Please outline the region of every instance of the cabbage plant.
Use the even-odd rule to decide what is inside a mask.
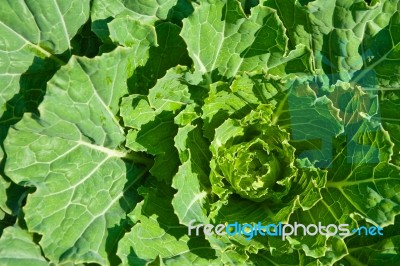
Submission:
[[[400,16],[399,0],[313,0],[245,0],[91,0],[48,1],[40,0],[11,1],[1,0],[0,16],[0,265],[352,265],[397,265],[399,260],[400,166]],[[324,233],[279,235],[279,226],[298,225],[300,233],[308,225],[324,226]],[[222,233],[210,233],[206,224],[228,228]],[[277,225],[268,231],[251,231],[255,225]],[[243,231],[232,228],[240,225],[248,227]]]

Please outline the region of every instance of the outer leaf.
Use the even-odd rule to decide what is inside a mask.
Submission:
[[[79,31],[81,27],[89,18],[89,0],[79,1],[27,1],[3,1],[0,16],[0,65],[0,143],[2,144],[10,126],[20,120],[24,112],[32,112],[37,113],[37,107],[43,97],[47,82],[75,50],[73,36]],[[9,187],[2,195],[8,196],[6,204],[5,199],[1,200],[1,207],[9,214],[19,214],[21,200],[26,196],[24,189],[10,182],[1,180],[3,188]],[[3,172],[3,162],[0,167]]]
[[[183,0],[152,0],[148,1],[144,0],[114,0],[110,1],[106,0],[94,0],[91,10],[91,17],[93,21],[92,29],[105,43],[110,42],[109,35],[110,33],[107,24],[109,22],[114,18],[119,17],[124,17],[128,16],[132,19],[140,22],[149,26],[154,27],[156,21],[169,19],[173,21],[179,21],[193,11],[189,1]]]
[[[178,172],[174,177],[172,186],[179,191],[175,195],[172,204],[181,224],[188,225],[191,220],[195,220],[201,223],[207,223],[208,219],[205,212],[207,208],[205,202],[207,199],[207,185],[208,187],[208,191],[210,186],[208,178],[209,174],[209,166],[206,162],[210,161],[211,155],[208,146],[198,127],[188,125],[180,129],[175,139],[175,145],[177,148],[181,158],[182,164],[179,168]]]
[[[27,266],[31,265],[40,266],[50,265],[42,255],[41,252],[40,247],[33,242],[32,237],[28,232],[20,228],[16,227],[9,227],[4,230],[3,234],[0,240],[0,261],[1,265],[14,266]]]
[[[70,41],[84,23],[88,19],[89,7],[89,0],[80,1],[76,0],[66,2],[58,0],[49,2],[43,1],[28,0],[26,1],[3,1],[0,13],[0,60],[3,64],[0,64],[0,117],[5,109],[5,103],[13,97],[17,92],[21,85],[26,87],[26,84],[20,84],[22,74],[39,75],[46,79],[48,69],[42,70],[38,73],[33,68],[30,72],[29,66],[33,64],[34,60],[41,60],[48,58],[55,61],[59,66],[65,63],[55,55],[60,54],[67,50],[71,50]]]
[[[121,105],[121,114],[124,119],[124,124],[128,127],[138,129],[143,125],[152,120],[155,116],[160,114],[163,112],[178,112],[183,107],[191,102],[188,86],[182,83],[181,80],[187,70],[185,67],[178,67],[169,71],[166,76],[159,80],[155,86],[150,90],[148,96],[134,94],[123,99],[123,103]]]
[[[315,224],[321,223],[322,225],[337,224],[348,224],[350,230],[359,227],[359,220],[364,219],[372,224],[384,227],[394,222],[394,218],[400,210],[397,196],[399,188],[399,174],[400,172],[398,168],[385,162],[374,164],[364,162],[354,163],[346,159],[346,150],[338,151],[338,157],[334,160],[332,168],[337,171],[328,171],[328,180],[326,184],[326,188],[322,189],[320,195],[323,197],[310,209],[295,210],[290,216],[290,223]],[[317,238],[309,236],[297,237],[291,237],[288,243],[283,242],[277,238],[272,238],[269,243],[274,249],[276,254],[281,254],[282,250],[286,250],[292,248],[299,249],[303,249],[307,256],[317,257],[322,262],[329,264],[340,259],[348,253],[341,240],[334,245],[328,245],[329,242],[335,240],[329,237],[319,235]],[[378,132],[373,135],[368,133],[368,137],[373,143],[371,149],[365,153],[369,155],[376,145],[384,151],[385,140],[380,140],[382,132]],[[329,263],[328,257],[333,260]],[[332,251],[335,254],[329,255]],[[343,181],[338,181],[344,177]]]
[[[6,190],[9,185],[9,184],[3,177],[1,173],[0,174],[0,209],[3,210],[3,211],[8,209],[6,205],[7,198],[6,194]],[[3,157],[4,154],[2,149],[0,147],[0,162],[2,161]]]
[[[387,156],[385,159],[385,154],[391,146],[386,132],[380,130],[376,132],[366,132],[357,134],[363,141],[365,146],[371,146],[363,151],[365,155],[365,160],[351,165],[352,160],[345,155],[346,151],[341,151],[339,156],[334,162],[333,167],[339,170],[335,172],[331,171],[327,185],[327,194],[325,197],[330,201],[327,206],[330,206],[332,199],[340,199],[341,204],[332,209],[334,217],[341,217],[344,215],[357,214],[371,222],[379,225],[382,227],[393,224],[395,216],[399,214],[400,210],[400,203],[397,195],[400,189],[400,168],[387,163]],[[381,154],[382,161],[376,164],[368,163],[368,159],[376,155],[376,153]]]
[[[3,211],[8,209],[7,204],[6,206],[7,197],[6,190],[9,186],[9,182],[7,182],[0,174],[0,209]]]
[[[375,235],[377,236],[363,236],[355,235],[346,240],[346,243],[350,253],[340,261],[344,266],[353,265],[396,265],[400,259],[399,244],[400,239],[398,227],[400,222],[396,221],[395,224],[384,229],[383,236]]]
[[[139,17],[137,18],[142,18],[140,14],[143,14],[143,19],[166,19],[168,15],[170,9],[175,5],[177,1],[175,0],[148,1],[144,0],[122,0],[121,2],[129,9],[133,11]]]
[[[155,29],[157,36],[158,47],[152,47],[149,52],[150,54],[148,62],[144,67],[137,70],[129,81],[129,84],[133,89],[137,93],[147,94],[149,88],[153,87],[156,83],[157,79],[162,78],[169,69],[178,65],[187,65],[189,68],[192,62],[188,55],[186,45],[184,41],[179,34],[182,29],[178,26],[169,22],[161,22],[156,25]]]
[[[378,84],[387,87],[398,87],[398,69],[396,63],[398,59],[398,47],[399,41],[397,37],[399,21],[398,8],[399,2],[395,0],[367,1],[359,0],[355,1],[341,0],[327,2],[322,0],[312,1],[297,1],[293,0],[282,2],[274,0],[268,0],[263,4],[276,10],[287,30],[291,48],[299,44],[303,44],[312,49],[313,53],[311,59],[318,73],[327,74],[317,78],[324,82],[329,80],[334,83],[338,80],[358,82],[369,87],[374,87]],[[386,75],[387,71],[394,71],[395,75]]]
[[[204,202],[207,196],[207,192],[201,189],[196,175],[191,168],[190,163],[191,162],[187,162],[180,166],[177,174],[174,176],[173,185],[178,191],[173,201],[174,210],[176,214],[180,219],[180,223],[188,225],[191,220],[195,220],[201,223],[207,223],[208,220],[206,216],[203,208]]]
[[[157,46],[156,34],[154,28],[131,18],[132,17],[121,17],[116,19],[109,23],[110,34],[110,38],[115,42],[127,47],[137,47],[142,48],[150,45]]]
[[[400,132],[400,120],[398,117],[398,110],[400,110],[400,102],[399,91],[397,94],[393,93],[389,93],[380,103],[381,109],[381,119],[383,127],[388,131],[390,138],[394,145],[393,149],[393,153],[391,161],[398,166],[400,166],[400,139],[397,133]]]
[[[333,152],[332,145],[333,139],[343,132],[342,120],[339,116],[339,110],[334,106],[332,101],[325,96],[318,97],[308,84],[297,84],[295,81],[287,95],[287,106],[284,101],[280,101],[280,108],[274,114],[278,124],[285,128],[290,128],[291,134],[291,143],[296,147],[299,158],[308,158],[312,163],[317,162],[317,166],[322,167],[327,167],[332,160]]]
[[[362,46],[364,58],[364,64],[362,70],[354,80],[355,82],[359,82],[364,85],[370,87],[376,87],[376,85],[389,88],[400,88],[400,70],[399,66],[400,56],[400,39],[399,35],[400,29],[400,14],[399,9],[400,5],[400,1],[383,1],[379,4],[383,12],[378,15],[375,23],[369,25],[366,29],[366,36]],[[377,33],[377,27],[381,30]],[[386,74],[391,72],[391,75]]]
[[[369,222],[383,227],[394,223],[394,217],[400,212],[398,199],[399,181],[399,168],[388,163],[391,153],[392,145],[387,134],[375,120],[371,119],[376,113],[376,106],[372,98],[358,89],[336,87],[331,96],[335,103],[340,103],[341,110],[340,115],[345,123],[347,143],[339,137],[336,141],[335,157],[328,172],[328,179],[325,189],[320,189],[322,198],[310,209],[296,210],[290,217],[291,223],[297,222],[304,224],[316,223],[320,222],[322,225],[335,224],[349,224],[350,230],[357,227],[360,219],[364,219]],[[333,238],[318,236],[317,241],[312,236],[294,238],[287,243],[271,238],[270,243],[277,251],[292,248],[303,248],[307,256],[318,257],[321,262],[329,264],[326,258],[334,258],[332,262],[341,259],[347,252],[342,243],[338,241],[335,249],[329,250],[327,242]],[[334,252],[334,256],[327,255],[330,252]],[[346,96],[339,100],[339,95]]]
[[[36,187],[36,192],[30,196],[24,209],[26,222],[29,230],[43,235],[40,243],[46,256],[55,263],[68,262],[95,262],[103,265],[107,264],[107,252],[111,252],[115,247],[110,244],[115,242],[122,229],[119,225],[125,214],[136,202],[130,189],[146,170],[131,163],[125,162],[121,159],[136,160],[119,147],[124,140],[124,133],[116,116],[119,100],[127,91],[124,82],[136,64],[129,59],[132,55],[130,50],[117,49],[112,53],[93,59],[73,57],[69,63],[61,69],[49,83],[47,95],[39,108],[41,118],[27,115],[10,132],[5,142],[5,148],[9,158],[6,164],[6,173],[14,182]]]
[[[179,224],[178,218],[173,213],[171,202],[173,194],[173,190],[161,183],[151,183],[149,188],[143,187],[140,191],[144,197],[144,201],[138,204],[135,209],[130,215],[130,218],[136,223],[131,232],[127,233],[120,242],[118,253],[120,257],[125,265],[144,265],[145,261],[150,261],[160,256],[166,265],[190,264],[191,265],[210,265],[211,260],[215,255],[215,251],[211,249],[208,243],[203,236],[195,236],[189,237],[188,232],[186,227]],[[219,266],[219,263],[214,264]]]
[[[188,45],[189,54],[193,61],[198,74],[205,75],[208,85],[220,79],[221,76],[229,79],[233,77],[241,71],[245,71],[278,69],[279,65],[283,65],[292,59],[301,56],[304,52],[304,47],[299,46],[297,50],[287,56],[288,51],[287,46],[287,38],[284,33],[285,30],[275,11],[266,7],[258,6],[253,8],[251,17],[247,18],[242,9],[238,1],[230,0],[218,1],[212,0],[202,1],[201,5],[197,6],[193,14],[183,21],[183,27],[181,35]],[[282,70],[270,70],[273,72],[282,73]],[[193,36],[199,36],[194,39]],[[307,65],[304,69],[308,69]]]
[[[177,132],[178,128],[174,121],[174,113],[178,113],[183,107],[192,102],[187,85],[182,84],[180,80],[186,72],[186,68],[178,67],[169,71],[161,80],[160,78],[157,83],[149,92],[149,96],[136,95],[132,95],[123,99],[121,106],[121,114],[127,127],[134,128],[128,133],[126,146],[135,151],[144,151],[156,156],[155,164],[151,170],[152,174],[161,180],[170,182],[172,177],[177,171],[179,161],[177,152],[173,145],[173,139]],[[168,160],[168,165],[163,164]]]

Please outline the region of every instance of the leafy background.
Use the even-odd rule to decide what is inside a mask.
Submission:
[[[399,0],[337,0],[333,1],[275,0],[258,1],[210,0],[130,0],[10,1],[2,0],[0,14],[0,265],[78,265],[83,264],[128,265],[395,265],[399,262],[400,162],[400,15]],[[256,237],[248,242],[245,237],[189,236],[186,227],[191,219],[201,223],[254,222],[349,223],[352,227],[378,225],[384,228],[384,236],[321,236],[291,237],[285,241],[272,237]],[[259,145],[267,145],[285,164],[277,167],[277,186],[262,183],[254,172],[278,164],[274,161],[255,160],[255,167],[249,168],[243,157],[234,160],[238,150],[248,150],[260,159]],[[237,175],[232,165],[242,167]]]

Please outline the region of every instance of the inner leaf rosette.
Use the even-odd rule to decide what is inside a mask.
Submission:
[[[228,119],[221,126],[216,129],[215,139],[213,140],[211,149],[213,154],[211,165],[212,170],[211,175],[211,181],[213,186],[213,190],[220,196],[236,193],[242,197],[258,202],[268,199],[278,201],[287,194],[290,188],[290,180],[296,175],[297,171],[294,165],[294,154],[295,150],[289,143],[289,134],[276,125],[271,123],[272,105],[262,105],[242,119]]]

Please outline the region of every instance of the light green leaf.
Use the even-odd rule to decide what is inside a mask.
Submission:
[[[4,231],[0,239],[0,264],[7,266],[30,266],[28,265],[41,266],[50,265],[42,255],[40,247],[35,243],[34,243],[31,235],[27,231],[17,227],[7,227]]]
[[[188,229],[184,226],[179,224],[179,220],[173,213],[171,202],[174,190],[162,183],[152,182],[139,190],[144,197],[144,201],[138,204],[135,209],[129,216],[135,224],[130,232],[124,236],[119,245],[118,254],[124,265],[145,265],[139,261],[150,261],[160,256],[166,265],[190,264],[191,265],[210,265],[211,259],[215,256],[215,252],[204,238],[204,236],[188,236]]]
[[[346,156],[347,150],[342,150],[339,156],[335,160],[332,167],[338,167],[336,172],[331,171],[328,177],[327,187],[324,198],[329,199],[328,206],[331,206],[332,200],[340,200],[341,204],[332,206],[329,210],[337,220],[344,215],[359,215],[368,221],[383,227],[394,223],[394,217],[400,213],[400,202],[398,196],[400,189],[400,168],[389,163],[385,160],[377,164],[368,163],[368,157],[373,157],[377,153],[382,153],[391,146],[385,132],[380,129],[378,132],[367,132],[362,135],[364,140],[371,140],[364,142],[365,147],[370,146],[370,148],[364,150],[365,160],[351,165],[352,159],[350,154]]]
[[[6,189],[9,187],[10,183],[5,180],[1,174],[0,176],[0,209],[3,211],[8,211],[9,208],[7,206],[6,201],[7,203],[7,198]]]
[[[166,19],[170,10],[177,2],[177,0],[160,0],[162,1],[156,0],[149,1],[143,0],[122,0],[121,2],[130,10],[135,13],[136,18],[146,21],[146,19],[151,20],[162,19]]]
[[[251,110],[251,106],[247,104],[244,100],[236,95],[237,94],[230,93],[229,85],[224,82],[218,82],[211,85],[209,94],[207,98],[206,98],[202,107],[202,118],[204,122],[204,134],[207,138],[211,140],[214,138],[215,130],[218,127],[228,118],[233,115],[239,118],[243,117]]]
[[[320,223],[324,226],[331,224],[348,224],[349,231],[341,238],[344,238],[352,234],[351,230],[359,227],[360,223],[364,221],[384,227],[394,223],[394,217],[400,212],[398,193],[400,186],[399,180],[400,174],[399,168],[384,162],[373,164],[364,162],[356,163],[347,160],[346,149],[338,151],[338,157],[333,161],[332,168],[336,171],[328,171],[326,187],[320,190],[320,199],[310,208],[304,208],[295,210],[290,216],[289,224],[293,224],[295,222],[307,225]],[[322,262],[329,258],[333,258],[337,261],[347,254],[347,249],[342,242],[338,242],[334,245],[328,245],[329,241],[333,241],[335,238],[319,235],[317,236],[306,236],[290,237],[289,242],[284,242],[277,238],[270,238],[269,244],[273,247],[277,254],[282,254],[281,252],[290,248],[303,249],[307,256],[311,256],[317,258]],[[375,145],[384,147],[385,141],[379,140],[382,136],[382,132],[378,132],[374,135],[370,134],[367,139],[371,139],[371,143],[364,143],[371,145],[370,151],[373,150]],[[332,252],[336,255],[333,256],[327,255]],[[367,156],[372,153],[366,151]]]
[[[339,136],[334,143],[334,152],[336,156],[329,166],[326,185],[318,194],[320,199],[310,208],[296,209],[290,217],[291,225],[295,222],[305,224],[316,224],[320,223],[325,226],[331,224],[348,224],[350,230],[357,227],[362,220],[372,224],[384,227],[394,223],[394,219],[400,210],[398,195],[400,187],[400,172],[398,167],[388,163],[392,150],[392,145],[387,134],[376,120],[372,119],[376,113],[376,103],[373,96],[369,96],[358,88],[352,88],[348,86],[337,86],[330,96],[340,109],[339,115],[344,121],[347,139]],[[307,256],[318,257],[321,263],[327,260],[329,251],[337,254],[331,258],[339,259],[348,253],[338,241],[335,249],[327,249],[329,241],[333,241],[332,237],[316,237],[306,236],[291,239],[288,244],[276,239],[270,239],[270,245],[275,246],[275,250],[279,251],[291,248],[303,249]],[[347,236],[352,233],[349,231]]]
[[[127,141],[126,146],[131,149],[137,151],[146,151],[153,155],[161,154],[169,150],[171,142],[177,131],[177,126],[173,122],[173,116],[169,113],[165,112],[158,115],[154,115],[154,110],[150,110],[153,112],[151,119],[153,119],[140,127],[140,130],[132,130],[128,132]]]
[[[209,165],[206,163],[210,160],[211,156],[208,146],[198,127],[187,125],[186,127],[180,128],[175,138],[175,145],[178,150],[182,164],[179,168],[178,173],[173,177],[172,187],[178,190],[172,201],[175,213],[179,219],[180,223],[183,224],[188,225],[191,220],[194,220],[201,223],[207,223],[208,219],[205,212],[207,208],[206,204],[208,195],[207,190],[210,190],[209,177]]]
[[[154,27],[157,34],[158,47],[151,47],[149,53],[150,53],[149,60],[145,66],[137,70],[129,80],[129,86],[134,88],[135,92],[143,94],[147,94],[149,88],[153,87],[156,83],[158,79],[162,78],[169,69],[178,65],[185,65],[189,67],[192,63],[188,55],[186,45],[182,38],[179,34],[182,29],[178,26],[169,22],[161,22]]]
[[[128,17],[133,20],[137,21],[154,28],[156,21],[171,19],[180,19],[191,12],[191,6],[187,1],[167,0],[110,0],[94,0],[91,10],[91,17],[93,21],[92,30],[106,43],[110,41],[109,37],[110,31],[107,25],[113,18],[122,17]]]
[[[169,70],[165,76],[159,80],[152,89],[150,89],[147,96],[134,94],[123,99],[123,103],[121,106],[121,114],[124,119],[124,124],[129,127],[138,129],[141,126],[147,122],[151,121],[151,116],[155,117],[155,116],[164,112],[178,112],[183,107],[192,102],[187,85],[182,83],[181,80],[187,71],[186,67],[179,66]]]
[[[7,210],[8,210],[8,208],[6,204],[7,200],[6,190],[9,186],[10,185],[3,177],[1,173],[0,174],[0,210],[4,211]],[[3,159],[3,157],[4,153],[1,147],[0,150],[0,163]],[[0,219],[1,221],[2,219],[2,218]]]
[[[276,74],[283,71],[273,69],[285,64],[292,59],[300,57],[305,53],[303,46],[298,46],[296,50],[289,54],[287,47],[287,38],[284,34],[285,30],[275,11],[266,7],[258,6],[252,9],[252,14],[248,19],[243,11],[239,2],[232,0],[217,1],[213,0],[208,0],[195,7],[194,13],[184,20],[181,35],[188,45],[188,52],[194,63],[196,72],[205,76],[208,85],[222,78],[230,79],[241,71],[270,70]]]
[[[236,119],[228,119],[221,126],[216,129],[215,137],[211,144],[210,149],[213,155],[210,165],[212,169],[210,179],[213,186],[213,191],[222,198],[232,193],[236,193],[242,197],[258,202],[270,199],[274,201],[278,201],[288,193],[293,177],[298,173],[294,165],[294,153],[295,149],[288,143],[289,137],[288,133],[271,123],[271,116],[274,108],[270,105],[260,105],[255,111],[251,111],[249,115],[240,120]]]
[[[127,16],[125,17],[120,17],[115,19],[109,23],[110,37],[113,41],[126,47],[133,47],[137,49],[149,46],[157,46],[157,40],[156,33],[154,27],[149,26],[131,18]]]
[[[323,0],[309,1],[297,1],[293,0],[282,2],[274,0],[266,0],[264,5],[275,9],[286,28],[289,39],[289,47],[302,44],[310,48],[313,52],[310,56],[317,73],[325,73],[317,78],[327,86],[329,82],[334,83],[339,80],[349,82],[350,80],[371,87],[379,85],[386,87],[398,87],[398,68],[396,63],[399,59],[398,51],[399,39],[396,38],[399,26],[398,0],[367,1],[359,0],[355,1],[341,0],[327,2]],[[387,71],[394,72],[394,75],[387,75]]]
[[[282,106],[285,102],[288,88],[284,80],[278,79],[262,74],[256,73],[246,73],[235,78],[230,86],[224,82],[217,82],[210,85],[210,90],[207,98],[205,98],[202,108],[203,113],[202,117],[204,121],[204,135],[208,138],[212,140],[214,136],[215,131],[226,119],[231,118],[240,119],[247,115],[251,110],[255,110],[259,104],[269,104],[276,106],[279,100]]]
[[[179,161],[177,152],[174,146],[173,139],[177,132],[178,127],[174,122],[174,114],[178,112],[192,102],[187,85],[181,83],[181,80],[187,70],[185,67],[179,67],[169,70],[163,78],[159,80],[154,87],[149,90],[148,96],[138,95],[132,95],[122,99],[121,112],[126,127],[134,128],[128,132],[126,146],[135,151],[145,151],[152,155],[156,156],[154,167],[150,171],[153,175],[162,180],[170,182],[177,170]],[[168,161],[168,166],[164,168],[162,162]]]
[[[36,192],[30,195],[24,208],[25,218],[29,230],[43,235],[40,243],[46,257],[55,263],[94,262],[103,265],[107,264],[108,253],[117,247],[108,244],[116,242],[123,229],[120,225],[126,214],[136,203],[135,194],[132,189],[147,170],[136,163],[146,164],[146,160],[129,153],[120,147],[125,137],[116,115],[120,98],[128,92],[124,82],[137,64],[132,59],[132,50],[119,48],[113,52],[93,59],[73,57],[68,64],[62,67],[48,84],[48,91],[42,103],[39,107],[40,117],[27,114],[9,133],[4,145],[9,158],[6,163],[5,171],[12,181],[23,185],[36,187]]]
[[[333,248],[327,252],[325,257],[319,258],[315,258],[308,256],[304,252],[300,250],[296,250],[280,255],[275,255],[270,252],[266,251],[262,251],[258,253],[251,256],[251,260],[257,265],[264,265],[267,261],[270,265],[279,266],[277,265],[293,266],[297,265],[312,266],[335,265],[334,263],[341,259],[344,255],[342,253],[338,254],[336,250],[341,250],[345,247],[344,243],[339,239],[335,238],[331,238],[326,244]]]
[[[175,124],[182,126],[185,126],[190,124],[198,118],[200,117],[199,110],[200,109],[198,105],[194,103],[187,105],[184,110],[181,111],[174,119]]]
[[[46,79],[50,69],[41,69],[40,72],[34,62],[38,60],[42,62],[46,59],[52,60],[54,65],[53,68],[65,64],[61,58],[57,55],[71,49],[70,41],[87,19],[89,14],[89,0],[80,1],[76,0],[66,2],[58,0],[54,1],[42,1],[31,0],[27,1],[6,1],[2,3],[2,7],[0,13],[0,48],[0,89],[0,117],[6,109],[5,103],[11,99],[19,90],[26,90],[25,85],[26,79],[29,79],[28,75],[40,75],[42,79]]]

